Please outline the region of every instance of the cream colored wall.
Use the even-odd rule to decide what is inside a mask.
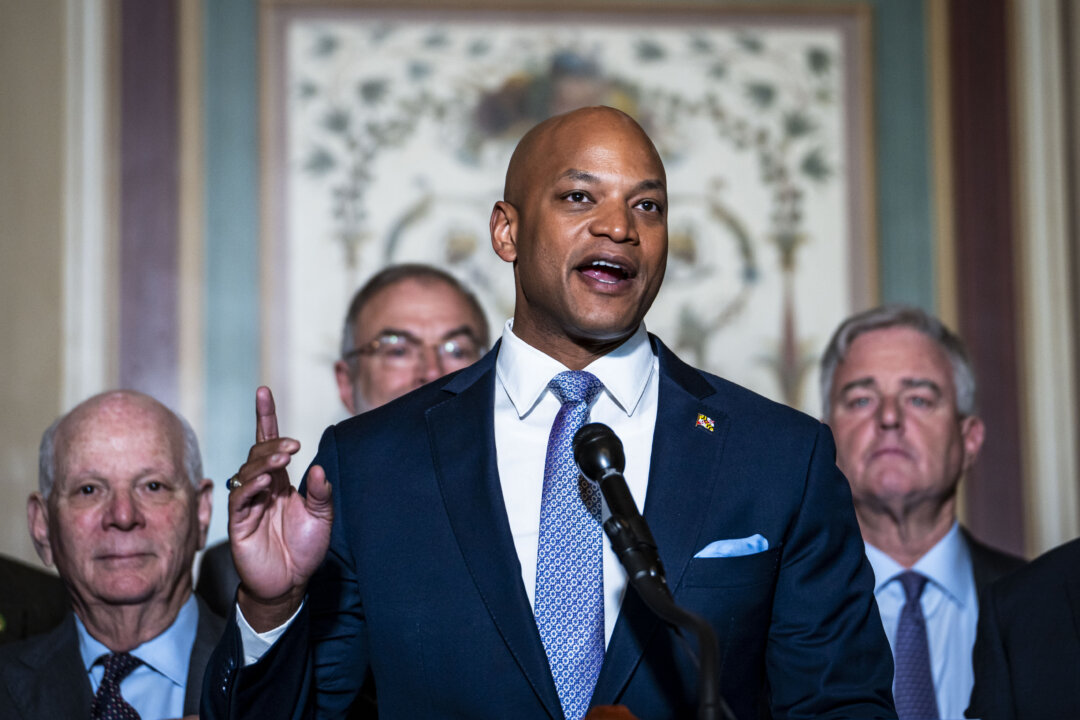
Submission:
[[[63,175],[65,4],[57,0],[0,0],[0,97],[3,103],[0,112],[0,552],[38,563],[26,530],[25,498],[37,483],[37,447],[41,431],[58,415],[61,406]]]
[[[1076,342],[1071,302],[1073,277],[1070,259],[1067,135],[1065,125],[1067,66],[1061,39],[1061,7],[1057,2],[1015,3],[1012,23],[1016,53],[1014,66],[1017,227],[1017,277],[1022,381],[1021,394],[1025,467],[1025,489],[1027,549],[1030,555],[1037,555],[1080,535],[1080,488],[1078,484],[1076,385]]]

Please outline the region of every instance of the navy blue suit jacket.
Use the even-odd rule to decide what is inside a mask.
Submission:
[[[497,348],[474,366],[325,431],[317,458],[334,487],[335,514],[329,557],[310,583],[308,601],[297,620],[261,661],[243,670],[239,633],[232,626],[215,653],[205,682],[203,717],[287,717],[282,705],[300,699],[292,717],[335,717],[345,711],[370,665],[383,718],[562,718],[559,701],[523,583],[498,478],[492,416]],[[720,640],[723,694],[739,718],[757,718],[771,708],[774,718],[895,717],[891,702],[892,660],[872,594],[873,580],[856,524],[848,484],[836,467],[830,432],[816,420],[687,366],[655,339],[660,365],[659,406],[645,509],[677,602],[711,620]],[[693,716],[697,672],[671,630],[654,617],[629,589],[610,641],[592,703],[625,705],[641,719]],[[712,541],[758,534],[769,539],[768,551],[744,557],[699,559],[693,555]],[[699,413],[714,420],[715,430],[695,426]]]
[[[1080,538],[1049,551],[1026,566],[992,585],[981,595],[977,634],[973,654],[975,682],[966,716],[986,720],[1037,720],[1080,717],[1080,685],[1077,681],[1080,667]]]

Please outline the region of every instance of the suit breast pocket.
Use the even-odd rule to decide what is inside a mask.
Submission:
[[[735,557],[695,558],[691,559],[681,584],[687,587],[746,587],[762,584],[771,584],[775,582],[780,555],[780,547],[775,547],[759,553]]]

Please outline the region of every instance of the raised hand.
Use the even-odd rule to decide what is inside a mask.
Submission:
[[[301,445],[295,439],[279,437],[275,406],[269,387],[258,387],[256,394],[256,440],[237,476],[240,486],[229,494],[229,532],[232,554],[241,581],[238,600],[245,619],[258,633],[277,627],[290,618],[302,601],[309,579],[325,557],[329,543],[333,514],[330,485],[321,466],[312,466],[307,477],[307,497],[301,496],[290,483],[286,467]]]

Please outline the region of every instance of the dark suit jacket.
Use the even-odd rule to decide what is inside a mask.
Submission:
[[[236,591],[239,584],[239,577],[232,558],[228,539],[210,547],[204,552],[199,567],[199,576],[195,592],[215,613],[225,617],[230,616],[236,601]],[[361,720],[378,717],[376,691],[374,683],[369,671],[360,695],[354,703],[348,715],[350,720]]]
[[[239,584],[239,577],[234,565],[228,540],[209,546],[203,554],[199,567],[198,579],[195,592],[214,612],[223,617],[228,616],[235,602],[237,588]]]
[[[993,720],[1041,720],[1053,718],[1080,718],[1080,540],[1074,540],[1045,554],[1028,565],[991,586],[981,600],[977,637],[973,654],[975,683],[967,716]]]
[[[326,431],[317,456],[334,488],[335,519],[328,559],[312,579],[306,606],[284,635],[258,663],[244,669],[239,633],[230,622],[207,671],[202,717],[335,717],[348,705],[369,665],[377,683],[380,718],[562,718],[558,697],[522,580],[498,478],[492,416],[497,350],[469,368]],[[831,433],[815,420],[688,366],[659,344],[659,405],[645,510],[677,601],[709,619],[718,633],[722,656],[722,692],[739,718],[754,718],[771,704],[775,718],[895,717],[891,702],[892,660],[872,595],[873,580],[855,521],[848,484],[835,466]],[[624,599],[593,697],[594,704],[624,704],[641,719],[693,716],[697,674],[683,647],[630,590]],[[709,542],[759,533],[769,539],[769,550],[740,558],[693,558]],[[695,425],[700,412],[715,420],[714,432]],[[299,698],[299,708],[290,715],[282,711]]]
[[[998,580],[1025,565],[1026,561],[1016,556],[995,549],[975,539],[967,529],[961,526],[961,533],[969,549],[972,563],[973,573],[977,593],[980,599],[990,586]]]
[[[60,578],[42,570],[6,557],[0,557],[0,645],[25,639],[55,628],[70,610],[67,591]]]
[[[89,718],[93,698],[88,676],[80,655],[74,615],[70,611],[59,627],[47,634],[0,648],[0,718],[7,720],[38,720],[46,718]],[[200,600],[197,632],[190,659],[184,705],[184,715],[197,714],[204,670],[213,648],[222,634],[224,619],[212,613]]]

